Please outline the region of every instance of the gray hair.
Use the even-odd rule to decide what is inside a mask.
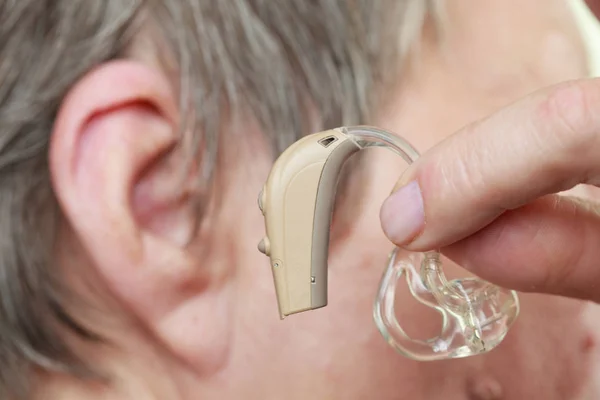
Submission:
[[[233,114],[238,109],[251,110],[277,153],[307,132],[348,124],[367,123],[384,83],[395,76],[407,50],[420,34],[424,20],[436,0],[221,0],[3,0],[0,7],[0,398],[27,396],[27,377],[35,370],[90,376],[91,371],[66,342],[63,334],[65,327],[78,336],[91,340],[99,339],[67,312],[68,292],[53,262],[56,236],[61,217],[50,183],[47,154],[52,125],[63,98],[74,83],[91,68],[107,60],[126,56],[140,28],[159,20],[154,26],[175,60],[182,104],[192,103],[197,143],[202,140],[204,167],[209,173],[214,165],[224,109]]]

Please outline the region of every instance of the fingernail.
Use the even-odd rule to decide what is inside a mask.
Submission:
[[[420,188],[416,181],[412,181],[395,192],[385,201],[382,207],[380,216],[384,232],[393,243],[400,245],[404,245],[409,243],[422,231],[424,224],[424,209],[422,196]]]

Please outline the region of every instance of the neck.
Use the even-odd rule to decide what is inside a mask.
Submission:
[[[36,389],[31,399],[80,400],[112,399],[117,400],[144,400],[181,399],[194,398],[183,395],[183,389],[189,387],[190,382],[195,380],[189,370],[152,344],[151,338],[146,337],[135,328],[126,331],[118,326],[121,338],[106,344],[88,343],[77,346],[95,372],[101,375],[102,381],[83,380],[64,375],[37,376]]]

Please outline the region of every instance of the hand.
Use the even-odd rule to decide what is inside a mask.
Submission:
[[[600,301],[600,204],[556,194],[580,184],[598,185],[600,181],[600,80],[582,80],[567,83],[536,93],[460,131],[427,152],[406,171],[393,194],[385,202],[381,210],[382,227],[392,242],[406,249],[420,251],[440,248],[446,256],[484,279],[508,288],[524,291],[549,293]]]

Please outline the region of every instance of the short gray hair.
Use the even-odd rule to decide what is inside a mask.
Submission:
[[[243,109],[251,111],[263,128],[277,153],[308,132],[336,126],[368,122],[383,83],[396,74],[408,47],[418,38],[426,15],[436,0],[221,0],[4,0],[0,6],[0,384],[0,397],[26,397],[27,378],[32,370],[56,371],[85,376],[91,371],[69,346],[61,333],[65,327],[81,337],[94,340],[95,336],[66,312],[67,290],[53,262],[54,242],[61,217],[50,183],[47,154],[52,125],[63,98],[73,84],[90,69],[107,60],[126,56],[138,29],[160,19],[156,26],[176,62],[183,105],[191,97],[198,139],[204,142],[202,158],[211,161],[203,166],[208,171],[215,165],[222,113]],[[314,120],[311,109],[319,111]]]

